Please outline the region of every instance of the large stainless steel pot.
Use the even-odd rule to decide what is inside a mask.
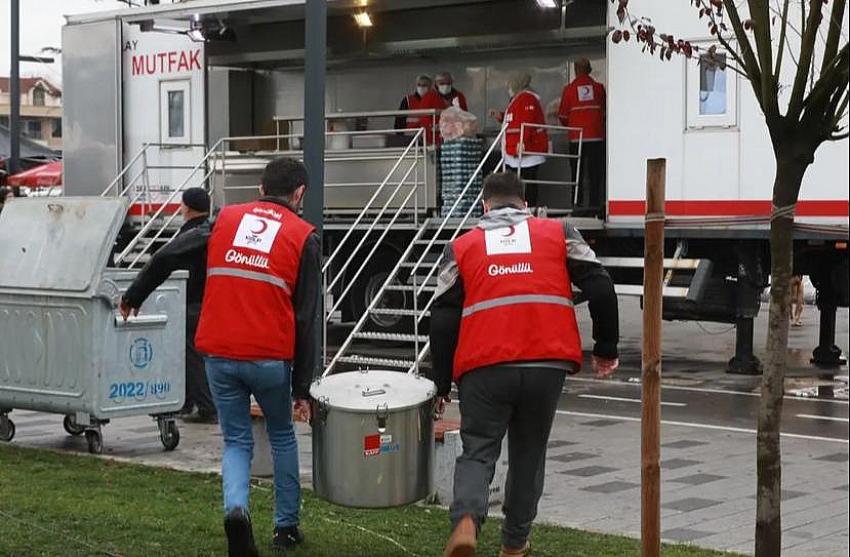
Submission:
[[[423,499],[431,493],[434,461],[433,404],[436,388],[430,380],[416,375],[390,371],[367,370],[326,376],[314,382],[310,390],[315,403],[312,427],[313,451],[313,484],[317,495],[339,505],[370,508],[401,506]]]

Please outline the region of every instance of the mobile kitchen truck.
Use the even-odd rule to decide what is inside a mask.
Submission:
[[[641,54],[637,44],[613,45],[607,38],[616,7],[606,0],[328,0],[326,92],[327,120],[324,247],[327,322],[355,323],[344,342],[326,355],[326,366],[373,366],[409,369],[428,358],[427,318],[434,291],[436,262],[445,243],[474,222],[475,186],[483,174],[501,166],[500,125],[487,119],[488,110],[507,105],[506,76],[517,69],[528,71],[548,113],[572,75],[571,61],[581,56],[591,59],[595,78],[607,86],[607,200],[603,218],[573,218],[610,269],[621,294],[641,293],[645,160],[660,156],[668,159],[665,318],[737,323],[738,343],[729,371],[756,372],[759,364],[752,354],[753,326],[762,290],[769,284],[768,234],[774,164],[766,127],[749,87],[733,72],[676,59],[665,63]],[[304,85],[304,0],[189,0],[115,12],[69,17],[63,33],[65,162],[64,187],[67,195],[128,195],[132,204],[115,260],[134,267],[175,231],[180,189],[198,185],[210,188],[217,206],[254,197],[264,163],[277,155],[302,156]],[[813,279],[821,312],[821,340],[813,360],[826,366],[837,366],[842,355],[834,345],[835,309],[848,304],[848,140],[822,146],[806,177],[797,209],[795,269]],[[451,197],[442,188],[438,149],[426,141],[425,129],[399,131],[394,119],[421,118],[423,113],[394,111],[419,74],[450,70],[478,119],[485,146],[463,188]],[[570,175],[561,127],[552,118],[552,143],[540,176],[542,201],[551,215],[570,215],[577,180]],[[699,44],[712,41],[686,1],[644,0],[639,8],[658,23]]]

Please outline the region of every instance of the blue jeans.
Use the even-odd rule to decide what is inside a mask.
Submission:
[[[225,514],[238,506],[248,511],[251,461],[253,454],[252,420],[250,414],[250,394],[254,395],[264,414],[274,462],[275,526],[292,526],[298,524],[301,498],[297,444],[292,421],[291,367],[288,361],[240,361],[211,357],[205,360],[207,376],[217,411],[224,442],[222,468]]]

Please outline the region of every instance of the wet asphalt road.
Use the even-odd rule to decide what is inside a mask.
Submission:
[[[735,328],[728,324],[689,322],[664,322],[662,353],[662,420],[701,428],[747,432],[754,431],[757,425],[761,377],[731,375],[725,372],[726,363],[735,351]],[[781,430],[784,435],[848,441],[847,366],[824,371],[810,364],[811,351],[817,345],[819,313],[813,305],[805,308],[802,327],[791,328],[789,334],[788,368]],[[609,380],[596,380],[587,368],[567,381],[559,412],[565,415],[640,420],[640,370],[642,334],[642,313],[636,297],[620,297],[620,370]],[[850,314],[846,307],[838,309],[836,344],[847,354],[850,336]],[[767,305],[763,305],[755,324],[755,354],[763,359],[768,317]],[[586,353],[592,348],[591,325],[587,305],[583,304],[576,310]],[[409,357],[403,349],[376,347],[369,352],[383,356]],[[332,345],[342,341],[348,328],[336,326],[330,334]]]
[[[662,420],[666,422],[677,422],[694,427],[733,431],[738,430],[752,430],[756,429],[760,397],[753,393],[697,387],[662,386]],[[590,417],[628,419],[639,420],[641,415],[641,384],[636,382],[609,381],[586,378],[569,378],[558,410],[564,414]],[[850,407],[846,401],[786,396],[783,405],[782,433],[794,436],[821,437],[832,439],[848,440],[848,413]]]

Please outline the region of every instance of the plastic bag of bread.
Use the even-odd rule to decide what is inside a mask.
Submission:
[[[471,113],[463,110],[457,107],[452,106],[443,111],[440,116],[439,126],[441,135],[444,140],[451,140],[463,137],[474,137],[478,132],[478,124],[477,117]]]

